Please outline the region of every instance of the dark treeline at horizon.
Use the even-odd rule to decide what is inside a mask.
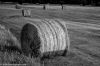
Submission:
[[[82,4],[83,6],[86,5],[92,5],[96,6],[100,5],[100,0],[0,0],[2,2],[13,2],[21,4],[26,3],[30,3],[37,4],[35,3],[44,4],[48,4],[46,3],[53,4]]]

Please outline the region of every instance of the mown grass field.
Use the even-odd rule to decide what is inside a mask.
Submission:
[[[9,9],[8,10],[8,5],[4,8],[2,8],[6,6],[2,5],[2,7],[0,7],[0,24],[2,24],[9,28],[11,31],[17,38],[20,42],[20,33],[22,26],[28,22],[31,22],[35,20],[33,19],[53,19],[58,20],[62,22],[66,22],[67,27],[68,25],[69,36],[70,34],[70,39],[71,43],[70,52],[66,57],[62,57],[62,56],[49,59],[45,59],[44,62],[44,66],[76,66],[100,66],[100,25],[100,7],[90,7],[74,6],[64,6],[65,9],[63,10],[62,11],[60,6],[48,6],[48,8],[47,10],[43,10],[42,7],[38,6],[40,7],[34,5],[30,7],[32,10],[32,17],[23,17],[20,9],[14,9],[13,6],[9,5]],[[33,20],[28,20],[31,18]]]

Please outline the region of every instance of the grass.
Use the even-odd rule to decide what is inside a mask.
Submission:
[[[23,55],[16,52],[11,52],[8,51],[4,52],[0,52],[0,56],[1,60],[0,58],[0,64],[9,64],[7,65],[12,64],[19,64],[22,65],[20,64],[24,65],[35,66],[40,66],[40,63],[36,63],[35,59],[31,58],[32,57],[27,57]]]
[[[100,66],[100,61],[99,63],[100,59],[100,30],[98,29],[91,29],[87,27],[91,27],[92,25],[83,24],[80,26],[79,27],[80,23],[84,23],[99,25],[100,23],[100,9],[99,9],[100,7],[86,7],[74,6],[76,7],[70,6],[66,6],[64,10],[63,11],[59,9],[50,9],[44,10],[37,8],[36,7],[32,9],[32,17],[30,17],[34,20],[26,20],[29,18],[25,17],[22,17],[21,10],[4,9],[0,9],[0,24],[4,25],[11,30],[11,31],[14,35],[14,37],[15,35],[20,42],[20,33],[22,26],[28,22],[30,22],[34,21],[35,17],[36,19],[38,18],[42,19],[46,18],[53,19],[60,19],[61,23],[62,21],[62,20],[66,22],[66,24],[68,27],[68,29],[70,37],[71,43],[71,47],[70,54],[65,57],[59,56],[61,57],[56,57],[49,59],[45,59],[44,61],[44,65],[47,66],[62,66],[60,65],[67,66]],[[27,60],[30,62],[27,63],[31,64],[32,64],[30,60],[35,60],[31,58],[31,59]],[[18,57],[16,53],[13,53],[16,57],[18,60],[17,56]],[[4,54],[7,55],[7,54],[1,52],[0,55]],[[25,61],[26,64],[27,62],[28,61],[23,60],[22,61],[21,63],[23,63],[23,61]],[[19,57],[21,57],[24,56],[26,59],[26,56],[23,55]],[[73,25],[71,24],[76,23],[76,22],[78,23]],[[33,64],[35,63],[37,62],[33,62]],[[96,25],[95,27],[97,27]],[[98,28],[100,28],[99,26]],[[10,54],[9,56],[11,56]],[[29,58],[28,56],[27,58]],[[19,60],[21,60],[20,58]]]

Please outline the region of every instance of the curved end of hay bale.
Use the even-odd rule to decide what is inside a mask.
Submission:
[[[23,26],[21,33],[21,46],[24,53],[26,53],[26,55],[29,54],[33,53],[33,56],[42,57],[47,56],[47,57],[59,55],[64,55],[68,52],[69,46],[69,38],[67,33],[66,35],[67,28],[66,30],[66,26],[65,26],[61,23],[54,20],[42,20],[39,22],[34,22],[33,20],[33,23],[28,23]]]
[[[3,47],[7,46],[8,47],[13,46],[19,49],[20,51],[21,47],[20,44],[16,37],[14,36],[13,35],[9,30],[5,28],[5,26],[0,25],[0,46]]]
[[[23,26],[23,28],[21,32],[21,43],[22,51],[23,51],[25,55],[29,55],[30,53],[34,53],[32,55],[36,56],[36,57],[40,55],[39,53],[40,43],[41,42],[39,37],[38,36],[37,28],[33,25],[28,23],[27,24]],[[33,52],[33,50],[34,50],[34,51]]]

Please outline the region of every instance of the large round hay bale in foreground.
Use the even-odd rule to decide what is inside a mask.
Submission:
[[[21,48],[21,46],[19,42],[15,36],[9,31],[10,30],[4,27],[6,26],[0,25],[0,50],[2,50],[2,48],[6,47],[6,48],[4,48],[8,50],[13,48],[16,48],[12,50],[19,49],[18,52]],[[7,48],[10,48],[8,49]]]
[[[65,29],[67,29],[65,25],[66,24],[64,24],[60,22],[58,22],[54,20],[50,20],[46,19],[47,20],[33,21],[32,23],[28,23],[23,26],[21,33],[21,43],[22,51],[27,55],[31,54],[30,53],[34,56],[32,57],[45,57],[43,56],[47,57],[57,55],[61,55],[66,54],[67,49],[68,51],[69,44],[66,39],[67,39],[68,35],[66,33],[67,30]]]

